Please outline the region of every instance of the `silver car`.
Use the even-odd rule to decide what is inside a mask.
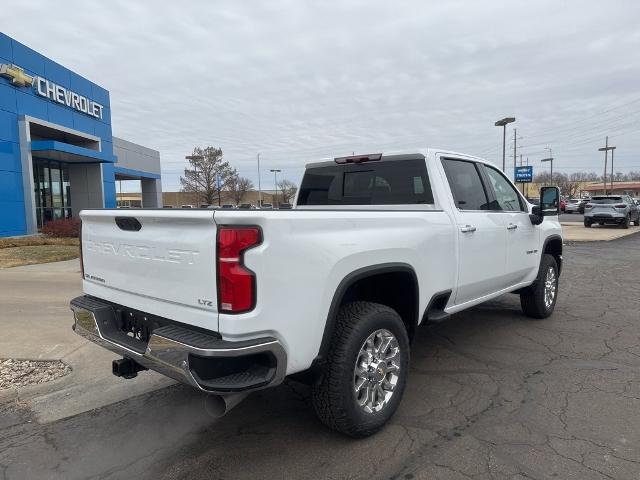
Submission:
[[[640,210],[631,197],[627,195],[610,195],[606,196],[594,196],[589,203],[585,205],[584,222],[584,227],[591,227],[592,224],[597,223],[601,225],[608,224],[614,224],[622,226],[624,228],[628,228],[630,223],[634,222],[636,226],[640,225]]]
[[[579,207],[581,200],[582,199],[569,199],[566,204],[565,209],[565,213],[569,214],[570,213],[578,213],[579,211]]]

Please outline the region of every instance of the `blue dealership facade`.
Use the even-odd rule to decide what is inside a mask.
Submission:
[[[0,32],[0,237],[34,234],[47,221],[75,216],[84,208],[116,208],[116,181],[121,180],[140,180],[144,207],[161,207],[160,157],[157,151],[112,136],[110,96],[107,90],[62,66]]]

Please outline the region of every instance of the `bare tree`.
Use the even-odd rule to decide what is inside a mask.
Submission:
[[[236,204],[236,205],[241,203],[243,198],[247,192],[253,189],[253,183],[248,178],[240,177],[237,173],[231,177],[227,183],[227,188]]]
[[[183,175],[180,179],[182,187],[182,191],[195,193],[197,198],[198,203],[203,203],[212,204],[217,197],[218,199],[221,191],[235,172],[227,162],[223,160],[223,153],[221,149],[211,146],[204,147],[206,148],[195,147],[192,154],[189,159],[190,168],[186,168]]]
[[[287,179],[282,179],[284,180],[279,181],[277,185],[281,193],[283,199],[283,203],[289,203],[294,198],[297,191],[297,187],[295,183]]]

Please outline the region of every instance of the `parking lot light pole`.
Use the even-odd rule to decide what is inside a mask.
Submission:
[[[275,198],[276,202],[275,201],[276,205],[278,201],[277,196],[277,189],[278,191],[277,182],[277,173],[281,172],[281,170],[279,169],[270,169],[271,170],[269,171],[274,173],[275,194]]]
[[[542,159],[541,162],[550,162],[551,167],[550,174],[550,183],[552,187],[553,185],[553,162],[554,158],[553,157],[549,157],[549,158]]]
[[[506,126],[507,124],[515,122],[515,117],[506,117],[502,119],[497,121],[496,121],[494,125],[503,127],[503,156],[502,169],[504,173],[506,166]]]
[[[261,185],[260,164],[260,153],[258,153],[257,156],[257,160],[258,180],[258,203],[259,207],[262,207],[262,200]]]

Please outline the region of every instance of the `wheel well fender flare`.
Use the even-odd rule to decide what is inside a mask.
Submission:
[[[382,274],[393,273],[407,273],[411,275],[413,281],[416,305],[415,306],[416,317],[412,322],[417,325],[418,317],[417,313],[419,308],[419,288],[417,276],[412,266],[406,263],[397,262],[372,265],[360,268],[346,275],[340,282],[334,292],[327,315],[319,351],[317,356],[313,363],[315,364],[323,360],[327,353],[336,321],[338,310],[347,291],[352,286],[357,282],[367,278]]]
[[[560,235],[554,234],[546,238],[543,243],[541,254],[547,253],[547,248],[551,242],[559,243],[560,247],[559,252],[557,256],[558,272],[560,273],[562,266],[562,251],[563,247],[562,238]]]

